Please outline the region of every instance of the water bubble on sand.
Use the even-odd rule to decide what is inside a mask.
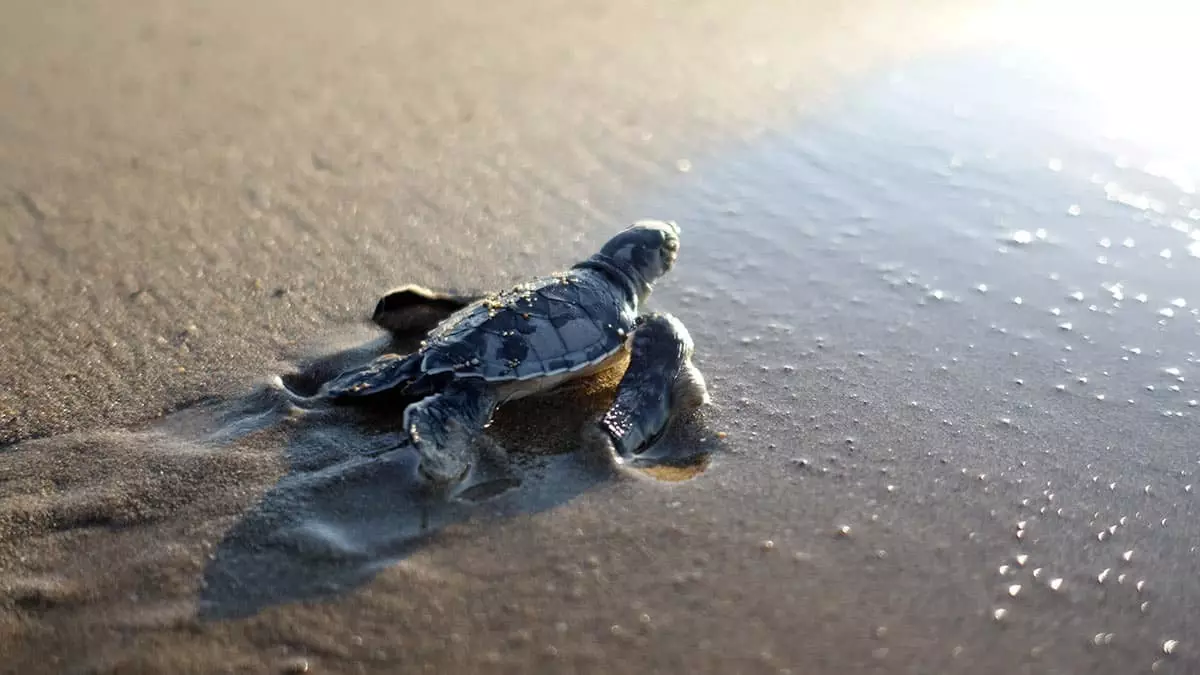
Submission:
[[[1144,590],[1146,582],[1144,579],[1136,582],[1135,586],[1135,590],[1140,593]]]
[[[1133,238],[1125,238],[1121,244],[1126,248],[1131,248],[1135,247],[1136,243]]]
[[[1144,293],[1140,293],[1133,297],[1134,299],[1143,304],[1148,302],[1148,295]]]
[[[1077,302],[1081,302],[1084,298],[1084,294],[1080,291],[1073,291],[1068,297],[1073,300]]]
[[[1061,159],[1052,157],[1048,159],[1047,166],[1050,171],[1056,172],[1060,172],[1063,168],[1063,163]]]
[[[1162,644],[1162,650],[1164,654],[1171,655],[1175,653],[1179,646],[1179,641],[1174,639],[1167,639]]]
[[[1070,331],[1074,328],[1072,322],[1062,322],[1058,324],[1058,329],[1065,331]]]
[[[1167,248],[1160,251],[1159,254],[1160,257],[1168,260],[1172,258],[1172,253],[1171,249]]]
[[[1187,301],[1182,298],[1176,298],[1172,300],[1171,299],[1170,303],[1173,307],[1178,308],[1185,308],[1187,305]]]
[[[1008,574],[1011,570],[1010,566],[1005,564],[998,567],[997,571],[999,575],[1004,576]]]
[[[1106,568],[1096,577],[1099,584],[1104,584],[1108,578],[1111,572],[1111,568]]]
[[[993,610],[992,615],[993,620],[998,622],[1002,621],[1006,618],[1009,613],[1007,609],[1003,608],[997,608]]]
[[[1022,245],[1028,244],[1032,242],[1034,238],[1034,234],[1026,230],[1016,230],[1009,238],[1011,243]]]
[[[1017,305],[1022,305],[1023,303],[1023,299],[1021,296],[1017,296],[1012,299],[1013,303]]]
[[[1168,307],[1169,308],[1163,308],[1158,311],[1158,314],[1166,318],[1172,318],[1176,315],[1173,309]]]
[[[1135,552],[1131,549],[1122,553],[1122,560],[1127,563],[1131,561]]]
[[[1008,587],[1007,592],[1010,597],[1016,597],[1020,592],[1023,587],[1019,584],[1013,584]]]
[[[1111,644],[1112,640],[1116,636],[1112,633],[1096,633],[1092,639],[1092,644],[1096,646],[1102,646]]]
[[[692,162],[687,159],[683,158],[676,161],[676,167],[679,172],[684,173],[690,172],[692,168]]]
[[[1072,204],[1067,208],[1067,213],[1072,216],[1076,216],[1080,215],[1081,211],[1081,207],[1077,204]]]
[[[1064,581],[1061,577],[1057,577],[1050,580],[1048,585],[1050,589],[1056,591],[1060,590]]]
[[[1181,373],[1180,369],[1176,367],[1167,367],[1162,370],[1163,373],[1169,376],[1176,377],[1180,377]]]
[[[980,293],[984,294],[988,292],[988,285],[983,283],[975,285],[975,290]]]
[[[1015,559],[1019,566],[1024,567],[1030,557],[1026,554],[1018,554]]]

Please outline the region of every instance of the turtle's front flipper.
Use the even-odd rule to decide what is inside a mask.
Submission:
[[[624,458],[630,458],[644,451],[662,435],[676,415],[697,408],[709,400],[703,376],[691,362],[693,343],[684,325],[670,314],[652,314],[642,317],[633,334],[630,363],[618,387],[615,402],[598,423],[610,438],[617,453]]]
[[[496,400],[488,383],[480,378],[461,378],[450,382],[444,389],[407,407],[404,414],[404,427],[420,457],[419,473],[434,486],[454,488],[463,484],[476,462],[474,442],[489,422],[496,407]]]
[[[460,295],[433,291],[420,285],[410,284],[388,292],[378,301],[371,320],[382,328],[398,336],[418,334],[427,332],[452,313],[484,296]]]

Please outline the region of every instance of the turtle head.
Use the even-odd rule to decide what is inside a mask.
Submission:
[[[644,301],[649,294],[653,283],[668,272],[675,262],[679,250],[680,227],[673,221],[642,220],[635,223],[610,239],[602,248],[599,254],[593,258],[614,267],[634,285],[639,301]]]

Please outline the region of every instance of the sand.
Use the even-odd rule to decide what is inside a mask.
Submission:
[[[1112,171],[1111,151],[1040,112],[1056,95],[994,66],[992,47],[960,52],[974,8],[954,3],[594,3],[147,2],[111,5],[18,1],[0,25],[0,345],[0,672],[961,673],[1196,672],[1197,600],[1193,481],[1195,315],[1168,302],[1197,285],[1180,231],[1159,227],[1088,181],[1090,172]],[[672,447],[713,453],[701,471],[641,476],[612,470],[573,439],[611,393],[611,384],[503,410],[489,438],[510,451],[521,487],[475,504],[423,503],[405,489],[411,465],[357,457],[395,441],[395,427],[351,413],[310,414],[287,407],[270,388],[271,378],[363,359],[387,346],[367,320],[378,294],[404,281],[451,289],[490,289],[573,263],[631,219],[674,218],[685,226],[680,264],[654,298],[689,324],[715,404],[668,440]],[[1187,222],[1188,205],[1158,179],[1118,177],[1168,204],[1161,220]],[[1109,252],[1122,271],[1096,265],[1095,240],[1129,235],[1138,246]],[[1054,236],[1017,245],[1011,233],[1042,226]],[[1114,300],[1116,278],[1150,302]],[[1008,90],[970,94],[972,82],[1004,82]],[[1045,153],[1065,158],[1066,172],[1047,174]]]

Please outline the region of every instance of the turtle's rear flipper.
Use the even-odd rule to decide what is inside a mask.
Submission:
[[[388,292],[377,303],[372,318],[375,324],[397,336],[405,336],[427,332],[452,313],[483,297],[482,295],[470,295],[439,292],[411,283]]]
[[[345,371],[324,384],[319,393],[327,400],[337,403],[350,403],[385,393],[399,394],[420,375],[420,355],[403,356],[394,354],[385,354],[364,365]]]
[[[695,409],[709,400],[704,378],[691,362],[693,343],[684,325],[669,314],[651,314],[642,318],[634,333],[630,363],[619,385],[614,403],[598,423],[611,440],[618,456],[627,461],[644,452],[667,431],[671,421],[676,415]]]

